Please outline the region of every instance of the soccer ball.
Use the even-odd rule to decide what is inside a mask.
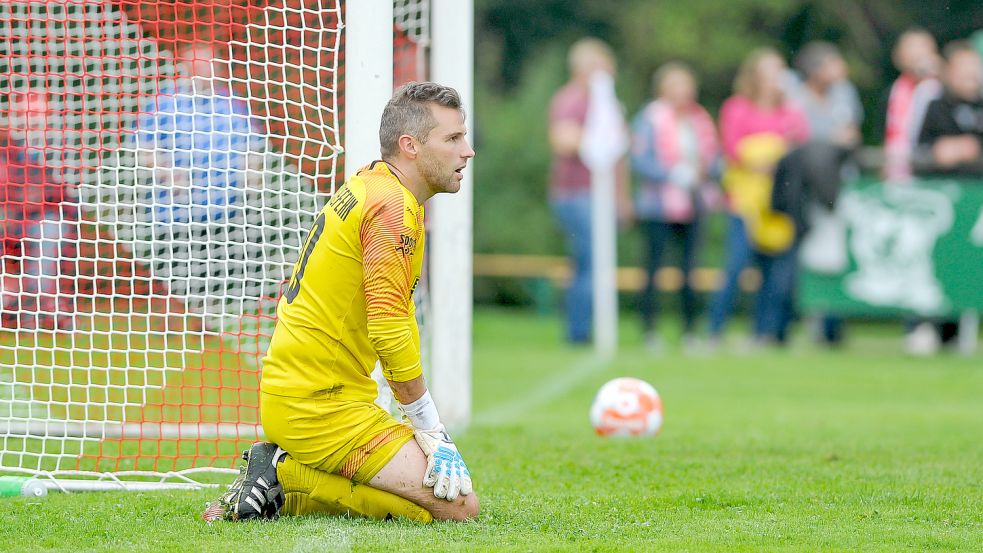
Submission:
[[[648,383],[636,378],[625,377],[612,380],[602,386],[594,399],[590,412],[590,420],[597,434],[604,436],[653,436],[657,434],[663,422],[662,401],[656,390]]]

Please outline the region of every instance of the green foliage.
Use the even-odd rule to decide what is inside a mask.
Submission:
[[[860,89],[867,115],[864,130],[866,141],[873,144],[881,140],[886,93],[897,72],[891,67],[890,49],[896,36],[912,25],[926,26],[944,43],[983,27],[983,13],[972,0],[931,3],[916,1],[876,0],[860,3],[850,0],[737,0],[723,3],[718,0],[690,0],[683,2],[636,0],[605,2],[594,0],[477,0],[476,5],[477,99],[479,156],[476,160],[476,247],[479,252],[559,253],[562,249],[545,206],[549,158],[546,140],[546,110],[550,96],[566,79],[565,50],[576,39],[590,34],[611,42],[619,61],[619,93],[630,115],[636,112],[648,96],[651,73],[668,60],[682,60],[692,65],[702,80],[701,100],[715,113],[724,99],[731,94],[733,78],[742,59],[756,46],[774,46],[791,58],[806,41],[821,39],[838,43],[850,65],[852,77]]]
[[[563,81],[563,51],[559,48],[553,48],[543,53],[528,65],[522,87],[508,96],[499,96],[480,86],[476,92],[477,124],[475,170],[475,252],[546,253],[560,251],[559,237],[547,206],[547,184],[550,154],[547,135],[547,107],[550,96]]]
[[[867,144],[877,144],[882,139],[887,92],[896,75],[889,52],[896,37],[906,28],[918,24],[935,33],[941,43],[968,36],[974,29],[983,28],[983,12],[973,0],[938,2],[882,0],[735,0],[727,3],[716,0],[659,1],[647,0],[476,0],[476,65],[477,157],[476,164],[475,248],[477,252],[559,254],[565,249],[547,205],[546,185],[550,168],[546,129],[548,103],[552,94],[566,79],[566,49],[577,39],[591,34],[610,42],[619,61],[618,92],[629,117],[638,111],[650,94],[650,76],[664,61],[679,60],[691,64],[701,80],[701,100],[713,114],[732,92],[732,83],[741,60],[757,46],[772,46],[791,59],[800,47],[811,40],[826,40],[839,44],[863,100],[866,116],[862,130]],[[477,281],[476,298],[509,303],[526,303],[529,299],[528,283]],[[714,266],[723,263],[723,224],[718,216],[705,227],[703,264]],[[621,234],[618,259],[621,265],[638,265],[643,259],[637,230]]]
[[[979,422],[983,417],[983,376],[977,358],[908,359],[898,352],[898,329],[854,328],[852,350],[832,352],[810,350],[687,358],[671,352],[656,358],[638,347],[638,333],[625,326],[622,352],[608,363],[598,363],[589,352],[560,346],[560,321],[486,309],[476,313],[474,363],[475,415],[473,428],[455,436],[474,476],[484,511],[477,523],[419,526],[407,523],[321,518],[284,518],[272,523],[203,523],[197,516],[216,490],[196,492],[52,494],[46,499],[0,498],[0,551],[427,551],[978,551],[983,529],[983,472]],[[605,440],[594,436],[587,421],[588,406],[598,387],[608,379],[629,374],[652,382],[664,398],[666,421],[661,435],[651,440]]]
[[[701,77],[703,101],[714,110],[730,94],[733,77],[740,62],[748,52],[759,46],[781,47],[779,36],[783,23],[797,3],[779,1],[741,0],[724,4],[713,0],[692,0],[685,2],[631,2],[630,7],[613,13],[619,33],[612,38],[619,52],[625,74],[639,76],[643,87],[636,93],[647,96],[650,92],[650,76],[659,65],[670,60],[679,60],[691,65]]]

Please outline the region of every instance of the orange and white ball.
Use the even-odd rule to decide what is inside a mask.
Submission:
[[[653,436],[657,434],[663,423],[662,401],[656,390],[648,383],[636,378],[625,377],[612,380],[602,386],[594,399],[590,412],[590,420],[597,434],[604,436]]]

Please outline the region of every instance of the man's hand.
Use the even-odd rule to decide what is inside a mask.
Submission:
[[[470,474],[456,446],[445,430],[429,392],[425,388],[422,377],[406,383],[390,383],[399,398],[412,397],[416,399],[407,404],[400,402],[400,408],[409,420],[413,428],[415,438],[427,458],[427,466],[423,479],[423,487],[433,487],[435,497],[453,501],[460,495],[469,495],[473,490]]]
[[[428,463],[424,476],[423,485],[427,487],[433,487],[435,497],[443,498],[451,502],[460,495],[469,495],[473,490],[470,474],[456,446],[444,429],[443,425],[439,425],[435,430],[423,431],[415,428],[414,435],[423,452],[427,455]]]
[[[976,160],[980,154],[980,146],[978,140],[974,137],[970,135],[960,135],[956,136],[948,136],[937,139],[932,149],[933,156],[936,163],[942,167],[946,168],[950,168],[962,163]]]

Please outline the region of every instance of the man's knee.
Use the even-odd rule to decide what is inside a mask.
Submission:
[[[474,492],[466,496],[462,496],[451,505],[449,509],[441,510],[437,513],[433,513],[434,519],[445,521],[456,521],[461,522],[476,519],[480,513],[480,503],[478,497]]]

